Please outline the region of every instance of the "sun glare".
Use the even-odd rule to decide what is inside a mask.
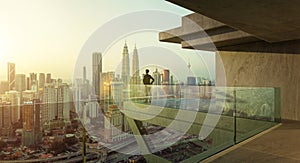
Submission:
[[[0,60],[6,59],[5,58],[5,56],[7,56],[9,52],[9,45],[7,41],[6,43],[7,39],[6,41],[3,37],[0,36]]]

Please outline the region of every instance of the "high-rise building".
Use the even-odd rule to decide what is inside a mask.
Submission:
[[[113,104],[115,104],[119,107],[117,108],[123,108],[123,82],[118,81],[114,81],[112,82],[111,83],[111,92],[112,96]]]
[[[22,92],[22,97],[21,102],[22,104],[22,101],[30,101],[34,99],[37,99],[39,94],[38,92],[31,90],[27,90]]]
[[[51,77],[51,73],[47,73],[46,76],[46,83],[51,83],[52,81]]]
[[[153,73],[154,83],[152,84],[157,85],[161,85],[161,74],[159,73],[157,67],[156,69]]]
[[[33,145],[41,141],[41,128],[40,109],[40,101],[38,100],[34,100],[30,101],[25,101],[22,107],[22,120],[23,126],[22,143],[23,145],[28,146]]]
[[[187,79],[187,85],[196,85],[196,77],[188,76]]]
[[[39,73],[39,88],[44,88],[46,80],[45,75],[45,73]]]
[[[53,83],[51,84],[45,85],[43,92],[42,98],[43,102],[42,109],[42,115],[41,113],[42,120],[41,120],[43,124],[46,123],[50,122],[52,120],[63,120],[69,122],[70,120],[70,112],[72,105],[72,93],[70,88],[67,84],[63,83]]]
[[[30,73],[29,76],[30,80],[29,81],[29,87],[31,91],[33,88],[33,87],[37,87],[37,83],[38,85],[37,80],[37,74],[35,73]]]
[[[123,49],[122,58],[122,75],[121,77],[124,84],[124,86],[126,89],[129,83],[130,75],[129,59],[129,57],[128,48],[126,43],[126,41]]]
[[[1,81],[0,84],[0,94],[4,94],[5,92],[9,90],[9,85],[8,81]]]
[[[41,113],[42,122],[43,124],[47,123],[52,120],[55,119],[55,111],[57,107],[56,104],[56,98],[57,100],[55,88],[54,84],[49,84],[47,85],[46,85],[43,91],[42,100],[43,105],[42,106],[42,115]]]
[[[26,90],[26,79],[25,81],[26,77],[25,74],[16,74],[15,79],[16,79],[15,86],[15,90],[21,92]]]
[[[87,79],[86,71],[86,67],[84,65],[83,70],[83,82],[86,83]]]
[[[91,89],[90,86],[88,78],[87,80],[87,75],[86,68],[84,65],[83,70],[83,82],[81,86],[80,85],[81,89],[81,98],[84,99],[88,99],[88,97],[90,93]]]
[[[174,85],[174,76],[172,74],[170,77],[170,84],[173,85]]]
[[[0,102],[0,129],[1,133],[0,131],[1,136],[5,136],[8,137],[12,135],[12,131],[11,114],[11,104],[12,103],[8,102],[2,101],[4,102]]]
[[[99,105],[97,101],[97,97],[94,95],[89,95],[89,97],[87,105],[87,109],[89,118],[95,118],[99,116],[100,110]]]
[[[81,94],[82,79],[76,79],[74,84],[73,87],[73,92],[75,107],[76,111],[80,116],[82,109],[83,111],[82,106],[80,100],[81,102],[81,96],[82,92]]]
[[[99,99],[100,95],[100,79],[101,81],[100,75],[102,72],[102,55],[101,53],[95,52],[94,54],[93,52],[92,64],[93,68],[92,66],[93,73],[92,78],[93,76],[93,88],[95,95],[97,95]]]
[[[34,102],[30,101],[31,102],[25,101],[22,107],[22,115],[23,129],[29,131],[29,130],[33,130],[34,122],[34,108],[33,103]]]
[[[20,115],[21,93],[17,91],[12,90],[5,93],[6,97],[7,96],[9,101],[11,105],[11,122],[12,124],[17,123],[20,118]]]
[[[100,99],[108,98],[110,93],[109,92],[108,86],[110,86],[110,84],[115,78],[115,72],[104,72],[106,73],[101,73],[100,89],[101,89],[100,95]]]
[[[30,77],[26,77],[26,90],[31,90],[30,81]]]
[[[7,68],[8,72],[8,76],[7,74],[9,85],[9,90],[14,90],[15,88],[15,63],[8,63],[8,70]]]
[[[162,84],[168,85],[169,83],[170,85],[170,71],[168,69],[164,69],[163,71],[163,75]]]
[[[60,93],[59,95],[61,99],[62,105],[59,111],[59,113],[63,114],[59,118],[64,120],[65,122],[69,122],[70,120],[70,112],[73,102],[72,91],[69,86],[65,83],[60,83],[58,89],[60,89]]]
[[[109,106],[108,110],[105,115],[104,128],[104,140],[108,142],[115,142],[123,140],[129,137],[131,135],[127,133],[130,132],[128,126],[129,126],[127,120],[125,120],[124,114],[120,111],[117,105],[113,104]]]
[[[132,63],[132,77],[133,75],[132,79],[133,79],[132,83],[135,84],[140,84],[140,80],[139,67],[139,59],[137,50],[136,45],[133,52]]]

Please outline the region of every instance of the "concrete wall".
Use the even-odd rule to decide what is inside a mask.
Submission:
[[[225,69],[226,79],[227,86],[234,86],[257,87],[279,87],[281,92],[281,119],[300,120],[300,55],[284,54],[259,53],[253,52],[227,52],[221,51],[216,57],[216,85],[220,85],[220,79],[218,79],[222,71],[222,66],[219,61],[222,61]]]

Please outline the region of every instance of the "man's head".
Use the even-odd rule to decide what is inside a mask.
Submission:
[[[149,69],[148,69],[145,70],[147,75],[149,73]]]

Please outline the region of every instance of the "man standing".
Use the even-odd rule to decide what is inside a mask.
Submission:
[[[143,78],[143,82],[145,86],[145,97],[146,95],[145,103],[147,103],[151,102],[150,99],[151,84],[153,84],[154,80],[154,79],[150,74],[149,76],[149,71],[150,70],[146,69],[146,73]]]

